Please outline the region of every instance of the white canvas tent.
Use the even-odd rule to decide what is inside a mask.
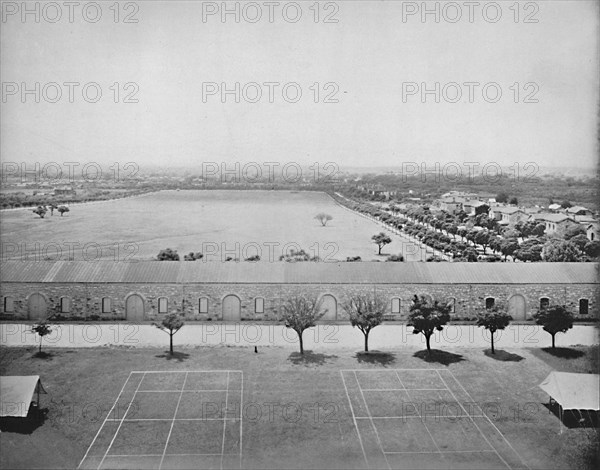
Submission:
[[[562,424],[562,414],[564,410],[577,410],[580,414],[582,410],[587,411],[600,411],[600,375],[596,374],[584,374],[560,372],[552,371],[539,386],[543,390],[559,405],[559,417]]]
[[[37,394],[37,403],[39,409],[39,393],[46,393],[40,381],[40,376],[4,376],[0,377],[0,417],[27,417],[34,394]]]

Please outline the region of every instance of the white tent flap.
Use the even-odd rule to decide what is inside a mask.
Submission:
[[[38,386],[41,387],[40,376],[2,376],[0,379],[0,417],[27,417],[34,393],[38,390]]]
[[[593,410],[598,411],[600,408],[600,375],[596,374],[586,374],[559,372],[554,371],[549,374],[539,387],[547,393],[556,401],[560,404],[563,410]]]

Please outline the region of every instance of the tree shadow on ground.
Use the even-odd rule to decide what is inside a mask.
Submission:
[[[550,347],[540,348],[545,352],[556,357],[567,359],[574,359],[579,358],[585,355],[585,352],[570,348],[562,347],[555,347],[554,349]]]
[[[562,414],[562,424],[569,428],[599,428],[598,412],[589,410],[564,410]],[[544,403],[543,406],[548,409],[550,413],[560,420],[559,404],[553,400],[551,403]]]
[[[42,426],[47,419],[49,408],[43,408],[39,409],[35,404],[32,404],[29,409],[27,417],[4,417],[0,418],[0,431],[2,432],[22,434],[31,434],[38,428]]]
[[[490,348],[484,351],[485,355],[490,358],[498,361],[509,362],[518,362],[525,359],[522,356],[505,351],[496,349],[493,355]]]
[[[169,361],[174,360],[178,362],[182,362],[186,360],[190,357],[190,355],[186,353],[175,351],[172,355],[169,351],[165,351],[164,354],[154,356],[157,358],[163,358]]]
[[[312,365],[317,366],[321,366],[327,363],[327,361],[333,361],[339,357],[335,355],[326,355],[322,353],[315,353],[311,351],[305,350],[303,355],[298,352],[291,353],[287,360],[291,362],[295,365],[301,365],[306,367],[310,367]]]
[[[45,360],[52,360],[54,356],[56,355],[51,352],[41,351],[36,351],[32,356],[32,358],[40,359]]]
[[[360,352],[357,352],[354,357],[356,358],[359,363],[377,364],[385,367],[392,364],[396,361],[396,356],[393,354],[377,351],[364,351]]]
[[[418,351],[412,356],[418,358],[419,358],[429,363],[439,363],[447,366],[448,365],[454,363],[460,362],[465,360],[462,355],[452,353],[445,351],[440,350],[432,349],[429,354],[427,350]]]

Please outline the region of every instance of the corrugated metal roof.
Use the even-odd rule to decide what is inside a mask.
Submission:
[[[97,262],[67,261],[44,262],[26,261],[6,261],[2,266],[0,278],[2,282],[61,283],[140,283],[144,284],[161,283],[287,283],[292,284],[301,283],[386,284],[429,283],[452,284],[559,284],[598,283],[598,264],[594,263],[392,263],[363,262],[347,263],[307,262],[295,263],[201,262],[162,262],[156,261],[124,262],[101,261]]]

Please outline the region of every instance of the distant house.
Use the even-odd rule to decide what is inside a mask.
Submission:
[[[500,225],[515,225],[520,222],[525,222],[529,219],[529,215],[524,210],[517,207],[511,206],[493,206],[490,211],[490,217],[496,219]]]
[[[598,223],[594,223],[587,225],[586,232],[587,238],[591,241],[598,241],[599,239],[599,224]]]
[[[545,224],[546,228],[544,234],[549,235],[556,234],[560,235],[564,234],[566,230],[574,226],[579,225],[574,219],[564,214],[550,213],[541,213],[532,215],[534,221],[535,220]]]
[[[569,215],[588,216],[592,215],[592,211],[584,207],[580,206],[572,206],[574,207],[567,208],[565,212]]]
[[[54,196],[63,196],[67,195],[72,196],[76,195],[76,191],[71,187],[58,187],[54,189]]]
[[[454,197],[457,198],[462,198],[463,200],[476,199],[478,198],[478,194],[474,193],[469,193],[461,191],[450,191],[441,195],[441,199]]]
[[[556,212],[560,210],[562,205],[554,203],[549,205],[548,210],[552,212]]]
[[[439,205],[440,209],[450,214],[454,215],[462,210],[462,205],[465,199],[458,197],[453,196],[451,197],[446,197],[439,200]]]
[[[486,213],[489,207],[485,202],[478,200],[468,200],[462,204],[464,212],[470,215],[478,215],[482,213]]]

